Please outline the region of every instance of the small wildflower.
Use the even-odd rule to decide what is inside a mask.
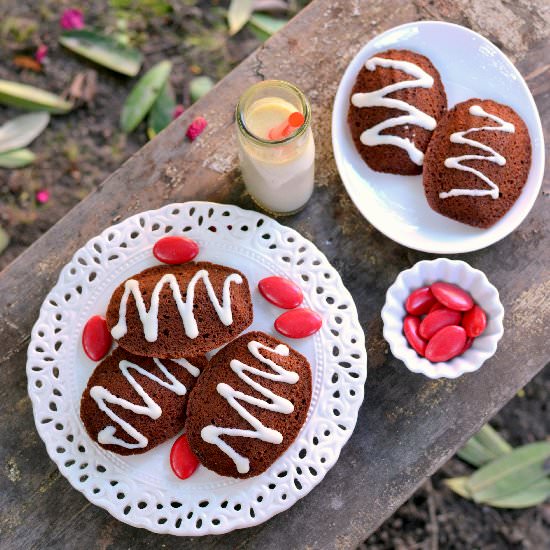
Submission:
[[[43,44],[40,44],[37,49],[35,53],[35,59],[38,63],[42,63],[47,54],[48,50],[47,46]]]
[[[184,111],[184,109],[183,105],[179,104],[175,106],[175,107],[172,114],[172,120],[174,120],[180,116]]]
[[[207,127],[207,122],[204,118],[199,116],[195,118],[188,128],[186,132],[186,136],[192,141],[196,139],[203,131]]]
[[[46,189],[42,189],[38,191],[37,191],[35,196],[38,203],[43,204],[47,203],[50,199],[50,192]]]
[[[66,30],[77,29],[82,29],[84,26],[84,20],[82,11],[78,9],[66,9],[63,13],[60,22],[61,27]]]

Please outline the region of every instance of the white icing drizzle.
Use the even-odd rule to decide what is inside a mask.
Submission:
[[[490,153],[490,156],[480,155],[465,155],[447,158],[443,164],[448,168],[452,168],[472,173],[486,183],[491,189],[452,189],[447,192],[440,192],[439,197],[444,199],[451,197],[463,195],[472,196],[490,196],[494,199],[499,199],[499,186],[481,172],[471,167],[463,165],[462,162],[469,160],[485,160],[496,164],[503,167],[506,163],[506,159],[492,148],[480,142],[464,137],[469,133],[481,131],[492,131],[514,133],[515,129],[513,124],[505,121],[498,116],[488,113],[480,105],[474,105],[469,108],[469,113],[474,116],[490,118],[500,126],[485,126],[478,128],[471,128],[465,131],[452,133],[449,140],[453,143],[468,145],[486,152]]]
[[[142,399],[145,405],[138,405],[116,396],[103,386],[93,386],[90,390],[90,396],[96,401],[98,408],[108,416],[112,421],[120,426],[136,443],[129,443],[115,436],[116,427],[112,425],[107,426],[99,432],[97,438],[99,443],[106,445],[117,445],[129,449],[145,448],[148,444],[148,439],[130,424],[121,418],[108,405],[118,405],[138,415],[145,415],[156,421],[162,414],[162,409],[145,391],[129,371],[132,369],[167,389],[180,396],[185,395],[187,391],[186,387],[172,375],[160,361],[155,358],[154,362],[169,382],[159,378],[136,364],[126,360],[119,361],[119,368],[128,382]],[[201,371],[184,359],[172,360],[187,369],[190,374],[197,378]]]
[[[385,145],[393,145],[405,150],[408,154],[411,161],[419,166],[423,165],[424,153],[409,139],[387,134],[380,134],[383,130],[398,126],[412,124],[431,131],[435,129],[437,123],[435,119],[412,105],[402,100],[385,97],[400,90],[419,87],[424,88],[432,88],[434,81],[433,77],[418,66],[408,61],[397,60],[377,57],[373,57],[366,62],[365,67],[371,72],[378,66],[402,71],[416,79],[393,83],[381,89],[366,93],[354,93],[351,98],[352,104],[357,107],[385,107],[405,111],[407,114],[387,119],[364,131],[360,137],[361,142],[368,146]]]
[[[277,395],[248,376],[245,371],[256,376],[270,380],[290,384],[298,383],[299,375],[295,372],[286,370],[271,360],[261,355],[260,348],[285,357],[289,355],[289,348],[284,344],[277,345],[275,349],[270,348],[256,341],[249,341],[248,349],[252,356],[271,368],[274,372],[268,372],[254,368],[235,359],[230,362],[231,369],[246,383],[266,398],[266,401],[254,397],[234,389],[229,385],[224,383],[218,383],[217,390],[239,414],[244,419],[252,426],[252,430],[219,427],[211,425],[204,427],[201,432],[201,436],[204,441],[218,446],[218,448],[232,459],[239,473],[243,474],[248,472],[250,468],[249,459],[237,453],[232,447],[222,440],[220,436],[237,436],[257,439],[274,444],[280,444],[283,439],[282,434],[276,430],[266,427],[240,404],[238,400],[260,408],[283,414],[291,414],[294,409],[292,402],[282,397]]]
[[[194,314],[194,296],[196,283],[202,278],[209,298],[221,322],[226,326],[232,325],[233,319],[231,305],[230,287],[231,281],[239,284],[243,282],[242,277],[236,273],[231,274],[224,280],[222,296],[222,303],[219,302],[209,278],[208,271],[203,269],[196,272],[188,284],[186,301],[183,301],[182,292],[176,277],[172,274],[165,274],[155,286],[151,298],[150,310],[147,311],[140,289],[138,280],[130,279],[125,282],[125,290],[120,302],[118,323],[111,330],[112,338],[119,339],[127,333],[126,315],[127,303],[130,294],[133,295],[143,328],[145,339],[149,342],[156,342],[158,335],[158,323],[159,297],[163,287],[168,282],[179,313],[182,320],[186,336],[192,339],[196,338],[199,333]]]

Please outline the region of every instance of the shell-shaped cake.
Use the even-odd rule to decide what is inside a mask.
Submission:
[[[438,71],[427,57],[408,50],[388,50],[377,54],[367,60],[358,75],[351,94],[348,115],[348,122],[355,145],[360,155],[370,168],[376,171],[404,175],[421,174],[426,149],[437,123],[446,111],[447,105],[446,93]]]
[[[232,340],[251,324],[253,319],[253,309],[248,281],[242,273],[229,267],[206,262],[190,262],[179,265],[162,265],[147,269],[125,281],[113,293],[108,307],[106,319],[112,335],[120,346],[137,355],[160,358],[177,358],[201,355]]]
[[[205,357],[170,360],[136,356],[119,347],[96,367],[82,396],[80,414],[83,423],[90,437],[105,449],[123,455],[139,454],[146,452],[180,432],[184,427],[188,397],[200,373],[208,365]]]
[[[446,114],[435,131],[426,154],[423,177],[424,191],[430,207],[438,213],[463,223],[482,228],[490,227],[506,214],[519,197],[528,177],[531,161],[531,143],[527,127],[518,114],[510,107],[491,100],[471,99],[457,105]]]
[[[306,358],[277,339],[260,332],[251,332],[243,335],[226,346],[213,357],[197,383],[190,397],[187,410],[186,433],[192,449],[202,464],[220,475],[242,478],[254,477],[266,470],[294,441],[305,421],[311,398],[312,386],[311,368]]]

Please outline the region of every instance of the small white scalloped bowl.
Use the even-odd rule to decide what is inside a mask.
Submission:
[[[418,262],[411,268],[401,272],[387,291],[385,304],[381,312],[383,323],[383,334],[394,356],[403,361],[410,371],[423,374],[432,379],[443,378],[456,378],[462,374],[476,371],[496,352],[497,344],[503,334],[503,323],[504,309],[500,301],[498,291],[489,281],[483,272],[462,261],[440,258],[432,261],[425,260]],[[407,297],[415,289],[432,284],[437,281],[443,281],[455,284],[470,293],[476,304],[483,308],[487,315],[487,326],[484,332],[474,340],[473,344],[469,350],[447,362],[433,363],[417,354],[409,345],[403,333],[403,321],[406,315],[405,304]]]

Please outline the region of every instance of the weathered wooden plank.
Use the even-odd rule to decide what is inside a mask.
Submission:
[[[5,547],[132,547],[181,546],[181,539],[142,532],[118,522],[73,490],[49,460],[34,428],[24,372],[25,346],[39,306],[61,268],[78,247],[109,224],[136,212],[171,202],[199,198],[233,203],[253,209],[238,178],[232,122],[234,104],[241,91],[263,77],[292,77],[312,100],[317,151],[317,187],[313,200],[304,212],[285,221],[317,243],[338,269],[355,298],[368,341],[369,367],[366,400],[361,410],[356,431],[338,463],[318,488],[287,512],[258,527],[225,536],[186,540],[189,546],[258,548],[351,547],[376,528],[404,499],[548,361],[549,276],[548,196],[541,196],[528,220],[508,238],[485,251],[460,256],[487,273],[499,289],[506,309],[506,332],[496,356],[479,372],[454,381],[431,381],[408,372],[389,355],[381,334],[380,310],[386,289],[398,272],[426,256],[406,249],[386,239],[363,220],[349,200],[338,177],[330,148],[330,110],[339,77],[356,51],[375,34],[399,23],[421,18],[441,18],[465,24],[487,35],[517,60],[533,91],[544,121],[550,120],[549,40],[550,23],[542,1],[522,0],[514,5],[494,0],[483,3],[458,2],[346,1],[316,0],[282,31],[236,69],[217,88],[136,155],[0,275],[0,339],[2,346],[0,377],[0,462],[4,471],[0,478],[0,536]],[[210,128],[193,145],[182,139],[184,128],[197,113],[206,116]]]

